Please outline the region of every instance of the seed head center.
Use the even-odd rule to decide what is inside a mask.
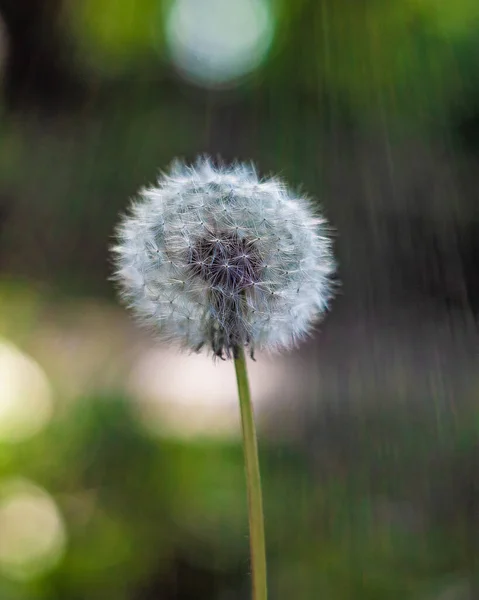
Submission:
[[[221,232],[209,237],[198,238],[192,247],[188,261],[193,275],[199,277],[212,287],[219,288],[227,295],[240,293],[258,282],[260,278],[263,261],[255,241],[239,237],[237,233]]]

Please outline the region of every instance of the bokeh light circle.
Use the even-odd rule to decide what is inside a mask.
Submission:
[[[144,430],[155,436],[183,439],[236,439],[240,437],[241,427],[237,388],[232,363],[228,361],[215,363],[205,354],[183,354],[160,347],[155,347],[138,354],[130,372],[126,387],[132,399],[135,414]],[[250,361],[249,372],[252,387],[255,391],[255,410],[259,427],[265,415],[271,411],[277,414],[281,404],[280,397],[290,397],[290,386],[297,386],[294,370],[277,358],[255,362]]]
[[[40,575],[54,567],[62,557],[66,541],[66,532],[62,517],[54,501],[46,491],[26,480],[13,480],[0,484],[0,571],[9,578],[16,580],[28,580]]]
[[[47,424],[53,414],[53,405],[52,390],[46,375],[39,365],[30,357],[23,353],[12,344],[5,340],[0,339],[0,442],[18,442],[33,436]]]
[[[221,86],[228,84],[249,73],[259,66],[265,57],[272,41],[274,32],[273,17],[269,5],[263,0],[185,0],[174,0],[167,15],[166,24],[166,43],[173,62],[184,77],[195,83],[209,87]]]

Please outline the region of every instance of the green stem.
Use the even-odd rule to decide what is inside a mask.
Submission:
[[[242,424],[246,479],[247,486],[250,540],[253,600],[267,600],[267,580],[264,524],[261,483],[256,435],[253,411],[250,394],[244,350],[239,348],[234,362],[238,387]]]

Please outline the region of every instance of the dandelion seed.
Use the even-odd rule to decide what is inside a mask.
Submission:
[[[123,298],[141,322],[155,329],[163,339],[193,350],[205,347],[221,358],[234,356],[236,348],[248,347],[251,353],[262,349],[273,351],[288,349],[309,334],[324,313],[332,296],[332,277],[335,267],[326,221],[315,212],[309,202],[292,194],[281,181],[275,178],[260,180],[253,167],[241,164],[215,168],[208,159],[201,159],[193,167],[175,163],[169,172],[161,176],[155,186],[143,189],[118,228],[118,244],[114,247],[116,274]],[[176,299],[176,311],[171,310],[171,295]],[[151,289],[155,290],[157,301],[151,301]]]

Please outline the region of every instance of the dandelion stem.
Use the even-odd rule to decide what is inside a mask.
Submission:
[[[253,600],[267,600],[267,580],[264,523],[261,483],[254,416],[251,401],[244,349],[239,347],[234,360],[238,388],[242,425],[246,480],[247,485],[251,562],[252,578]]]

